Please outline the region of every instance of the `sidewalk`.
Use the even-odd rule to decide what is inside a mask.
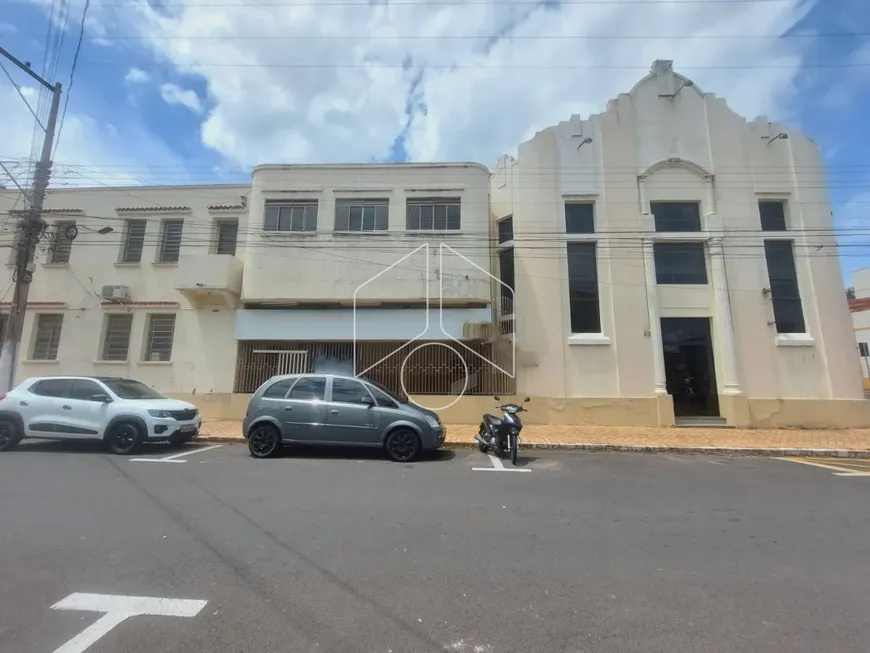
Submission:
[[[541,448],[616,451],[660,451],[690,453],[730,453],[754,455],[826,455],[856,457],[870,457],[870,429],[832,430],[693,428],[626,427],[544,425],[526,425],[522,431],[521,442],[522,447]],[[201,439],[226,442],[243,441],[240,422],[229,420],[204,420],[201,433]],[[467,446],[473,444],[478,425],[447,425],[447,446]]]

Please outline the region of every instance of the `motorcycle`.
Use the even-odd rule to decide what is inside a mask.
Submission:
[[[518,413],[526,411],[524,404],[530,402],[530,398],[526,397],[521,405],[515,404],[501,404],[497,407],[503,412],[503,419],[491,414],[484,414],[476,439],[478,443],[479,450],[483,453],[488,453],[492,451],[499,453],[509,452],[512,465],[517,466],[518,445],[519,435],[522,429],[522,423]],[[499,397],[495,396],[496,401],[501,401]]]

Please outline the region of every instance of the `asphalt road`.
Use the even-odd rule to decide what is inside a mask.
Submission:
[[[699,652],[806,653],[867,650],[870,597],[870,478],[840,478],[821,468],[766,459],[524,452],[525,473],[474,471],[492,465],[485,455],[468,450],[409,465],[393,464],[367,452],[312,452],[268,461],[251,460],[242,446],[225,446],[175,457],[187,462],[137,462],[104,454],[94,447],[36,443],[0,456],[0,648],[4,653],[311,652],[403,653],[449,651],[460,653]],[[95,611],[51,609],[74,593],[100,593],[113,610],[119,595],[207,601],[193,617],[130,615],[115,622]],[[99,637],[85,649],[73,639],[88,628]],[[145,457],[176,454],[160,449]]]

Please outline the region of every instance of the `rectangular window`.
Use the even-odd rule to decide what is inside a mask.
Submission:
[[[160,244],[158,252],[157,262],[162,263],[177,263],[179,259],[182,240],[183,227],[184,223],[183,219],[170,219],[162,221],[161,226]]]
[[[144,246],[147,223],[145,219],[126,219],[124,240],[120,262],[123,263],[140,263]]]
[[[442,231],[449,230],[456,231],[461,228],[461,200],[457,198],[416,198],[407,200],[406,209],[406,230],[411,231]]]
[[[573,202],[565,202],[565,210],[566,234],[589,234],[594,233],[594,204],[590,202],[579,203]]]
[[[576,242],[567,244],[570,316],[571,332],[576,334],[587,333],[601,333],[597,268],[596,243],[592,242]]]
[[[48,263],[53,264],[65,264],[69,262],[72,244],[73,241],[71,237],[75,232],[76,221],[59,221],[54,224],[48,258]]]
[[[335,231],[342,232],[355,232],[388,231],[389,200],[383,199],[361,199],[359,200],[336,200]]]
[[[708,283],[705,247],[703,242],[655,242],[654,247],[654,259],[657,284],[691,284],[704,285]]]
[[[778,200],[774,201],[766,200],[758,202],[762,231],[786,231],[785,202]]]
[[[497,225],[498,229],[498,243],[503,243],[512,241],[514,237],[513,232],[513,220],[512,216],[508,216],[498,221]]]
[[[2,351],[2,347],[5,340],[5,336],[8,320],[8,314],[0,314],[0,351]]]
[[[859,353],[861,357],[866,357],[870,356],[870,349],[867,342],[859,342]]]
[[[701,232],[700,203],[691,201],[652,201],[650,205],[650,210],[654,217],[655,227],[655,232]]]
[[[316,232],[317,224],[318,204],[317,200],[299,200],[295,201],[267,201],[265,207],[265,213],[264,230],[270,232]]]
[[[148,318],[148,325],[145,356],[145,361],[170,361],[173,347],[176,316],[172,314],[150,314]]]
[[[56,360],[57,358],[63,320],[63,314],[38,314],[36,317],[36,331],[31,358],[33,360]]]
[[[238,220],[222,220],[217,222],[216,229],[216,241],[215,254],[235,255],[237,246],[238,226]]]
[[[805,325],[794,257],[793,241],[787,240],[766,240],[764,244],[776,327],[778,333],[805,333]]]
[[[111,314],[107,316],[106,327],[101,355],[101,360],[110,361],[126,361],[128,358],[128,352],[132,328],[133,314]]]
[[[513,303],[515,295],[515,281],[514,248],[507,248],[499,251],[499,280],[509,288],[499,284],[499,290],[501,305],[501,315],[512,315],[514,312],[513,307]]]

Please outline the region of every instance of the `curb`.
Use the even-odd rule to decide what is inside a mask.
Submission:
[[[597,452],[690,454],[733,456],[805,457],[870,458],[870,450],[850,449],[826,449],[804,448],[685,446],[653,445],[631,445],[580,443],[522,443],[521,449],[528,450],[580,451]],[[239,436],[201,435],[196,438],[196,442],[211,443],[233,443],[242,444],[246,441]],[[475,448],[477,443],[464,441],[445,441],[443,448]]]

